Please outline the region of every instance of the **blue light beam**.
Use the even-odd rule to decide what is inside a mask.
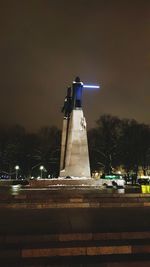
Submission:
[[[84,88],[99,89],[101,87],[97,85],[83,85]]]

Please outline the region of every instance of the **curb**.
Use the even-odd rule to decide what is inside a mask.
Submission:
[[[0,205],[0,209],[43,209],[68,208],[116,208],[120,207],[124,208],[129,207],[150,207],[150,202],[146,202],[130,203],[104,203],[86,202],[82,203],[79,201],[80,202],[75,201],[77,202],[67,203],[6,203],[1,203]]]
[[[75,233],[61,234],[41,235],[1,235],[0,238],[0,245],[15,244],[19,243],[20,244],[25,244],[32,241],[32,243],[35,242],[51,242],[56,241],[60,242],[79,241],[84,241],[111,240],[130,240],[134,239],[134,240],[138,239],[143,240],[150,239],[150,232],[112,232],[108,233],[104,232],[105,233],[99,232],[101,233]]]

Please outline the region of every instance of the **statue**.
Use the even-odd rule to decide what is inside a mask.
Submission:
[[[71,92],[71,88],[70,86],[67,90],[67,94],[64,101],[64,105],[61,110],[64,114],[64,118],[66,119],[70,117],[70,114],[72,110],[72,99]]]
[[[60,172],[60,177],[77,177],[75,178],[84,177],[89,178],[91,177],[89,160],[88,147],[87,139],[86,122],[82,108],[82,94],[83,88],[99,88],[99,86],[85,85],[81,82],[79,77],[75,77],[77,78],[73,82],[72,87],[67,88],[67,94],[65,98],[64,105],[62,111],[64,114],[63,126],[62,135],[61,149]]]
[[[81,82],[79,77],[76,77],[75,81],[73,83],[73,98],[72,96],[73,100],[73,108],[76,109],[81,108],[82,106],[82,95],[83,83]]]
[[[64,113],[64,117],[65,119],[69,118],[71,113],[73,109],[78,109],[82,107],[82,95],[83,83],[81,82],[79,77],[76,77],[75,81],[73,83],[72,89],[70,86],[67,90],[67,94],[64,101],[64,106],[63,106],[61,111]]]

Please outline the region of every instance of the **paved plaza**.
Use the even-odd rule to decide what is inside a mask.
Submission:
[[[0,262],[2,266],[22,266],[26,267],[30,266],[69,266],[99,266],[108,267],[129,266],[145,267],[150,266],[150,217],[149,194],[142,194],[137,190],[128,190],[123,193],[113,189],[88,188],[22,188],[17,191],[13,191],[12,188],[1,187],[0,201],[0,212],[1,216],[0,223]]]

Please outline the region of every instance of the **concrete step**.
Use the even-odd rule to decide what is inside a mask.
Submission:
[[[75,233],[55,234],[44,234],[40,235],[36,234],[28,234],[24,235],[22,234],[12,235],[14,234],[8,235],[4,234],[6,235],[1,234],[0,237],[0,247],[8,246],[13,244],[14,245],[18,245],[16,244],[22,245],[34,243],[58,242],[64,242],[81,241],[79,242],[86,241],[88,242],[93,241],[100,241],[121,240],[119,241],[126,240],[134,240],[132,241],[140,240],[149,241],[150,237],[150,232],[146,231],[143,232],[111,232],[105,233],[107,232],[89,233]]]
[[[0,259],[7,260],[7,258],[18,259],[50,257],[69,257],[90,256],[123,255],[143,255],[150,254],[150,232],[123,232],[119,233],[88,233],[84,234],[80,233],[68,234],[63,234],[49,235],[41,236],[27,235],[1,236],[0,243]]]
[[[72,198],[65,201],[63,200],[65,199],[53,199],[51,202],[51,199],[50,199],[46,201],[37,201],[33,200],[33,202],[26,200],[28,201],[18,201],[20,200],[9,202],[1,202],[0,205],[0,209],[53,209],[74,208],[125,208],[129,207],[131,208],[140,207],[138,208],[145,207],[150,207],[150,197],[146,198],[148,199],[143,199],[136,201],[136,197],[134,200],[133,198],[126,200],[128,199],[118,199],[115,203],[115,200],[110,198],[109,200],[107,199],[106,201],[101,199],[92,201],[94,200],[85,200],[81,198]]]
[[[12,258],[7,258],[7,263],[5,259],[0,259],[0,262],[1,266],[6,267],[12,267],[10,266],[17,267],[59,267],[57,266],[66,267],[118,267],[149,267],[150,265],[150,258],[147,254],[145,255],[126,255],[120,254],[119,256],[117,255],[112,255],[90,256],[74,256],[68,257],[70,256],[56,257],[50,257],[28,258],[22,258],[18,259]]]
[[[127,207],[150,207],[150,194],[143,194],[137,193],[131,194],[107,193],[103,193],[99,190],[82,191],[74,190],[76,191],[68,190],[53,190],[43,189],[41,190],[37,189],[33,190],[27,189],[23,189],[18,192],[13,192],[16,194],[10,194],[10,190],[1,190],[0,199],[0,208],[8,208],[25,209],[27,208],[32,209],[55,208],[91,208]]]

